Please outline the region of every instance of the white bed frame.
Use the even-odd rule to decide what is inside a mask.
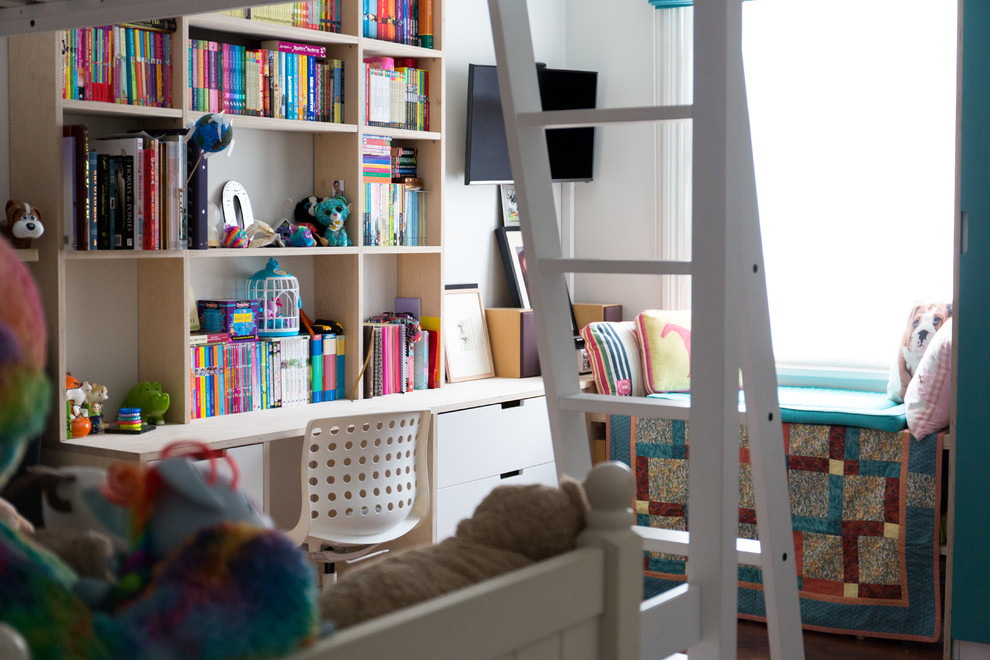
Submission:
[[[633,478],[625,465],[606,462],[595,467],[584,482],[592,508],[588,515],[588,527],[581,535],[576,550],[393,613],[347,628],[292,656],[294,660],[362,660],[401,657],[405,660],[490,660],[514,658],[532,660],[590,660],[600,658],[639,660],[639,604],[642,597],[642,539],[631,530],[635,519],[629,506],[634,494]]]

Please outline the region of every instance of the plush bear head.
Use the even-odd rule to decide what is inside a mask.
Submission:
[[[40,210],[24,202],[17,200],[9,200],[6,205],[4,222],[0,229],[16,248],[29,248],[33,239],[39,238],[43,235],[44,229]]]
[[[456,530],[457,537],[502,550],[518,552],[535,562],[573,549],[578,534],[584,529],[587,504],[582,486],[574,480],[563,478],[558,489],[536,484],[503,486],[496,488],[479,504],[472,517],[461,521]]]

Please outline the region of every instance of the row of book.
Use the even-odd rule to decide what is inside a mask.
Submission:
[[[115,25],[67,30],[60,34],[61,43],[63,99],[96,101],[171,108],[172,94],[171,34],[164,31]]]
[[[281,3],[248,8],[224,10],[215,13],[290,26],[336,33],[340,33],[341,25],[341,8],[342,0],[313,0],[308,2],[301,2]]]
[[[427,245],[426,226],[426,196],[422,188],[403,183],[388,183],[384,184],[365,182],[362,213],[363,223],[363,244],[367,246],[399,246],[404,247]]]
[[[426,131],[430,130],[429,111],[429,72],[415,67],[414,60],[403,60],[411,66],[395,66],[391,68],[381,65],[380,60],[390,58],[370,58],[364,62],[365,118],[365,124],[371,126]]]
[[[62,148],[65,239],[70,248],[77,250],[156,250],[206,247],[206,160],[199,158],[200,150],[193,140],[183,140],[184,129],[120,133],[96,139],[91,138],[87,124],[70,124],[63,126]],[[190,237],[190,224],[195,224],[195,240]],[[202,212],[189,213],[193,205]]]
[[[427,244],[426,229],[426,198],[421,179],[416,178],[417,153],[415,148],[393,145],[390,136],[364,135],[362,139],[362,175],[363,195],[361,212],[362,222],[363,244],[370,246],[421,246]]]
[[[428,48],[433,48],[432,15],[432,0],[362,0],[362,33],[365,37]]]
[[[371,323],[364,324],[364,336],[367,365],[364,376],[364,398],[436,388],[439,356],[438,348],[439,334],[434,330],[422,330],[418,341],[411,341],[407,334],[408,326],[402,323]]]
[[[207,40],[190,39],[188,46],[190,73],[190,109],[205,112],[225,112],[233,114],[340,123],[343,119],[344,87],[343,60],[326,58],[326,47],[307,44],[274,40],[263,41],[259,49]]]
[[[214,334],[198,333],[191,336],[190,355],[190,411],[193,419],[344,399],[345,348],[343,335],[333,334],[301,335],[232,342],[225,333]]]

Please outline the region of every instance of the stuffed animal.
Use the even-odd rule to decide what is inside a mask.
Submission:
[[[294,210],[293,217],[293,223],[294,227],[292,236],[295,237],[301,227],[308,229],[311,235],[312,244],[294,246],[328,245],[327,240],[322,236],[323,232],[323,228],[320,224],[316,215],[316,210],[321,200],[315,196],[308,196],[297,203]],[[293,244],[290,239],[290,245],[295,245]]]
[[[23,637],[35,660],[50,658],[106,658],[107,651],[92,629],[90,612],[83,602],[74,596],[71,589],[76,579],[74,572],[56,556],[33,543],[26,537],[23,525],[8,515],[5,522],[0,521],[0,621],[11,626]],[[35,283],[7,240],[0,236],[0,289],[18,293],[7,297],[0,309],[0,487],[6,485],[22,458],[29,441],[42,432],[51,397],[51,384],[44,374],[47,335],[41,303]]]
[[[21,635],[34,660],[154,658],[158,659],[275,657],[292,653],[317,635],[316,580],[306,556],[281,532],[271,529],[236,490],[236,479],[212,471],[194,476],[189,456],[166,456],[154,470],[147,467],[149,479],[116,480],[113,492],[122,499],[128,485],[133,486],[130,511],[135,541],[117,585],[106,579],[108,536],[86,546],[92,564],[78,568],[92,573],[108,595],[128,597],[107,599],[108,609],[93,610],[97,589],[82,592],[80,574],[53,552],[33,541],[21,520],[4,507],[0,521],[0,621]],[[21,461],[28,442],[43,431],[52,390],[44,372],[46,332],[37,286],[9,243],[0,236],[0,290],[15,291],[0,308],[0,488],[6,484]],[[82,555],[80,545],[62,545],[65,554]],[[46,541],[54,544],[68,539],[64,536]]]
[[[296,226],[289,238],[289,245],[293,247],[313,247],[316,243],[312,230],[306,224],[301,224]]]
[[[287,654],[315,638],[318,630],[315,576],[306,556],[258,510],[237,486],[237,467],[229,458],[230,473],[223,473],[214,454],[198,443],[178,443],[165,449],[165,458],[154,466],[131,463],[113,463],[104,492],[110,500],[129,508],[132,549],[123,560],[124,571],[109,597],[109,611],[95,618],[95,626],[114,657],[203,658],[275,657]],[[192,458],[207,461],[202,469],[193,464]]]
[[[352,245],[345,229],[345,222],[350,213],[350,205],[346,197],[341,193],[337,196],[324,199],[317,204],[314,215],[318,223],[324,230],[320,233],[328,242],[329,246],[344,247]]]
[[[221,246],[227,248],[244,248],[249,246],[249,241],[248,234],[237,225],[225,225],[223,233],[220,242]]]
[[[338,582],[320,597],[320,616],[341,628],[432,598],[573,549],[578,535],[585,528],[585,515],[588,509],[582,484],[566,478],[561,480],[559,489],[543,485],[513,485],[497,487],[480,503],[472,517],[460,522],[454,535],[435,545],[408,550],[353,569],[341,575]]]
[[[29,248],[33,239],[40,238],[44,232],[41,210],[26,203],[16,200],[10,200],[6,203],[4,220],[0,227],[0,233],[7,237],[16,248]]]
[[[899,403],[903,402],[906,390],[931,340],[937,331],[952,315],[952,303],[938,301],[936,302],[925,302],[914,305],[909,315],[892,365],[888,382],[888,398]]]

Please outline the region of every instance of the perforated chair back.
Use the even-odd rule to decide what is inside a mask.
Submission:
[[[381,543],[398,537],[413,529],[426,515],[429,508],[429,484],[426,458],[430,410],[369,414],[313,420],[308,424],[303,448],[302,471],[305,482],[300,527],[307,528],[307,537],[343,544]]]

